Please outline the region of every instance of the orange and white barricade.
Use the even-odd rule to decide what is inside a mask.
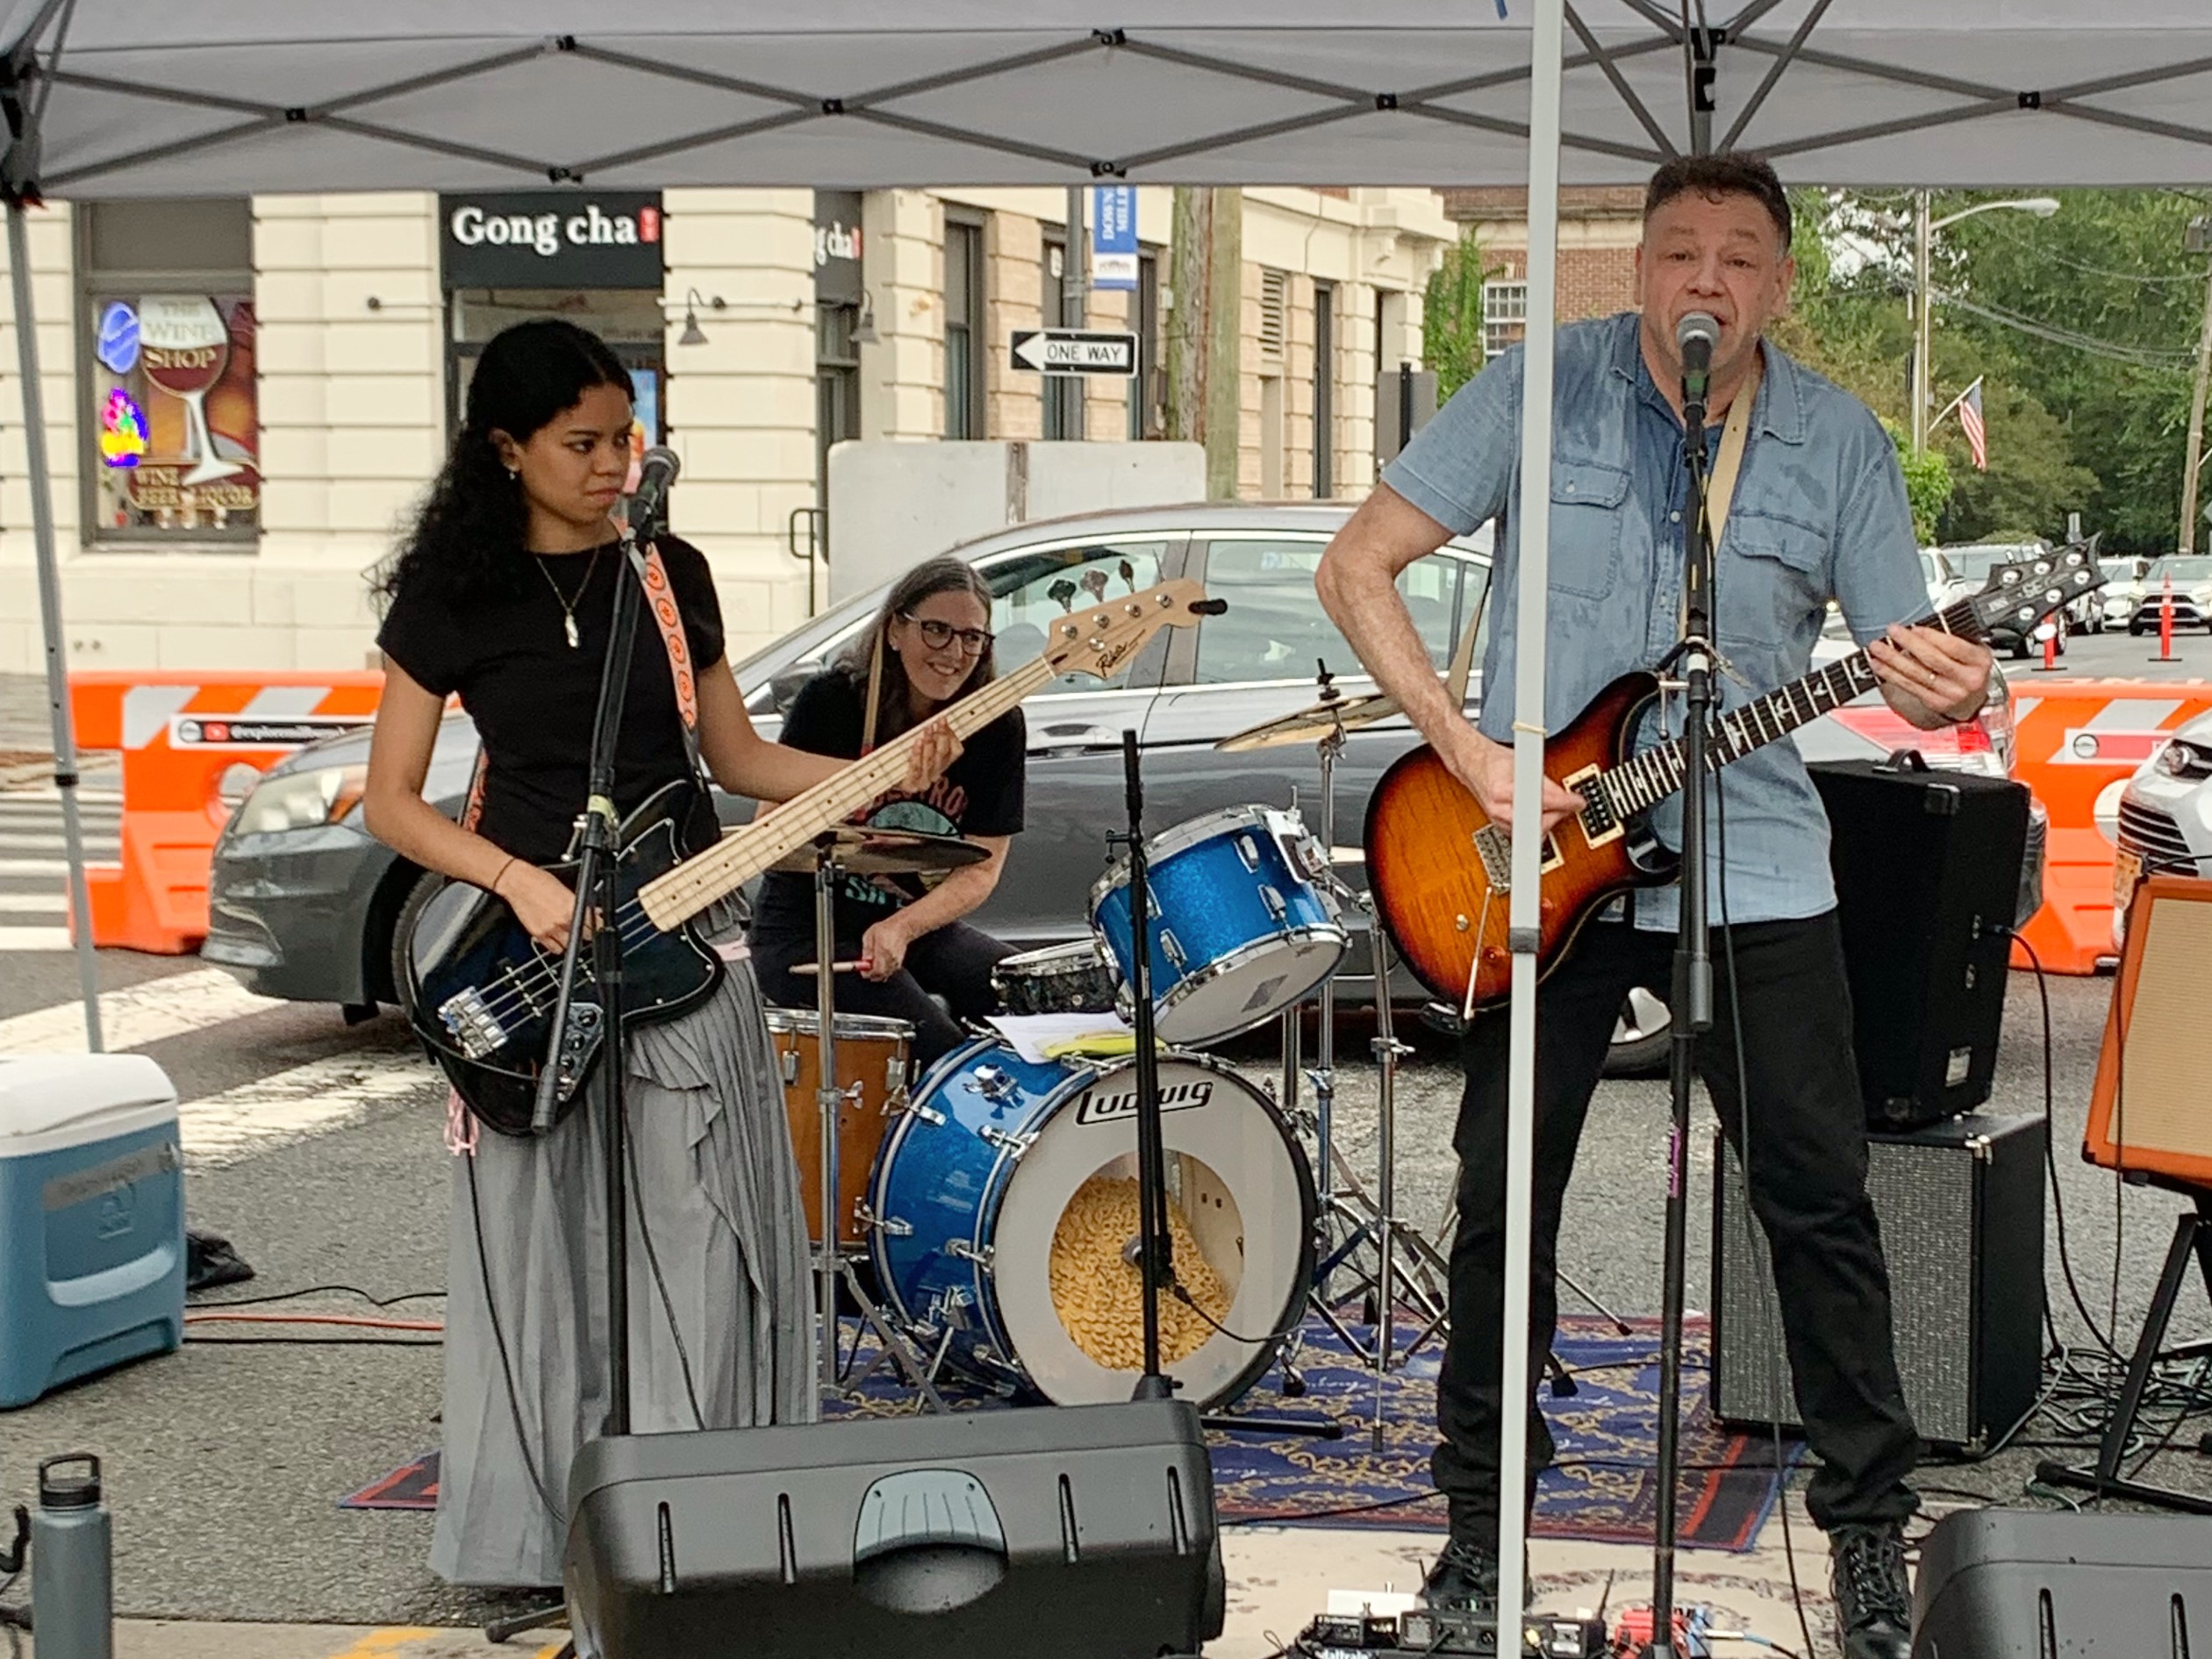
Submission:
[[[2029,786],[2050,816],[2044,904],[2022,933],[2045,969],[2084,976],[2112,963],[2113,939],[2115,838],[2118,797],[2138,766],[2159,752],[2180,726],[2212,707],[2212,683],[2194,680],[2158,683],[2087,680],[2040,684],[2015,698],[2015,776]],[[2028,957],[2015,947],[2015,964],[2026,966]]]
[[[383,678],[376,672],[145,673],[95,670],[70,675],[71,707],[78,745],[86,749],[122,752],[121,862],[87,867],[94,943],[175,955],[196,950],[208,930],[208,893],[212,847],[232,810],[224,788],[225,774],[240,766],[263,771],[308,742],[373,722]]]

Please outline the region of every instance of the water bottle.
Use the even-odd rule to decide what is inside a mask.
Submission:
[[[100,1461],[90,1454],[73,1454],[46,1459],[38,1470],[38,1505],[32,1521],[31,1570],[33,1624],[38,1659],[113,1659],[111,1520],[103,1502]]]

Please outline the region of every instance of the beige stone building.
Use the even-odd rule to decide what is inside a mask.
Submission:
[[[1137,332],[1143,372],[1131,380],[1050,381],[1010,361],[1012,332],[1056,321],[1067,217],[1062,190],[565,192],[475,198],[397,194],[54,206],[33,213],[30,239],[70,665],[118,669],[356,668],[371,660],[374,619],[362,573],[381,559],[442,458],[477,349],[499,326],[528,314],[569,315],[608,337],[639,377],[641,420],[683,457],[672,520],[712,559],[735,654],[762,644],[804,619],[827,447],[841,439],[1065,438],[1135,442],[1161,436],[1171,191],[1138,189],[1139,286],[1086,296],[1086,325]],[[1241,494],[1249,497],[1359,497],[1372,483],[1377,373],[1421,355],[1421,290],[1456,227],[1433,191],[1256,189],[1244,197]],[[0,671],[31,671],[42,661],[11,318],[0,362]]]

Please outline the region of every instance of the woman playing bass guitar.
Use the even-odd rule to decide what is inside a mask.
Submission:
[[[380,574],[386,680],[373,740],[364,803],[369,831],[413,862],[498,896],[546,951],[565,946],[574,897],[554,872],[585,800],[589,741],[618,581],[632,579],[611,520],[631,464],[632,389],[626,370],[598,337],[565,322],[541,319],[509,327],[483,348],[452,451],[396,559]],[[633,1169],[632,1382],[637,1432],[808,1421],[816,1412],[805,1229],[786,1118],[754,975],[728,916],[713,927],[728,967],[711,997],[679,1019],[631,1027],[623,1062]],[[455,1169],[450,1226],[441,1475],[431,1565],[449,1582],[542,1587],[561,1583],[569,1463],[604,1417],[608,1371],[601,1155],[606,1127],[586,1105],[542,1138],[466,1134]],[[663,536],[656,558],[680,617],[680,640],[640,607],[615,776],[618,812],[693,776],[678,683],[695,663],[697,754],[729,792],[780,802],[832,775],[841,763],[764,741],[752,728],[724,654],[724,630],[707,563],[695,547]],[[483,753],[465,828],[421,795],[447,697],[456,692],[476,723]],[[939,728],[913,762],[913,783],[921,788],[959,753],[949,728]],[[718,825],[703,786],[684,822],[686,851],[711,845]]]

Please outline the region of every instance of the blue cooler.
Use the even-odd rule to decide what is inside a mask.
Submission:
[[[0,1059],[0,1409],[25,1405],[67,1382],[144,1355],[171,1352],[182,1342],[186,1258],[176,1095],[161,1067],[146,1056],[82,1055]]]

